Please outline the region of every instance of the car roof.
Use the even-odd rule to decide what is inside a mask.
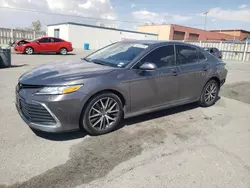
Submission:
[[[179,41],[175,41],[169,40],[170,41],[158,40],[122,40],[124,41],[120,41],[125,43],[134,42],[140,44],[152,45],[163,44],[181,44],[186,45],[195,46],[197,45],[194,45],[187,43]]]
[[[59,39],[63,40],[63,39],[56,37],[47,36],[43,36],[39,38],[52,38]]]
[[[213,47],[201,47],[204,49],[217,49],[219,48]]]

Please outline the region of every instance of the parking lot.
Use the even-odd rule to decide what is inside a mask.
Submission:
[[[56,61],[65,61],[73,59],[78,59],[87,53],[83,51],[77,50],[71,54],[64,56],[51,54],[41,55],[34,55],[12,54],[12,68],[0,69],[0,99],[1,103],[0,118],[0,188],[5,187],[22,188],[75,187],[92,188],[96,187],[109,188],[123,188],[166,187],[170,188],[179,187],[183,188],[200,187],[250,188],[250,182],[250,66],[250,62],[226,62],[229,71],[227,81],[221,92],[219,101],[211,108],[202,108],[192,104],[145,115],[125,120],[121,129],[106,135],[95,137],[91,137],[80,131],[68,133],[53,134],[34,132],[21,120],[15,108],[15,86],[19,78],[24,72],[44,63],[52,63]]]

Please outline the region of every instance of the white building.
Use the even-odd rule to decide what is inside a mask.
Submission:
[[[83,24],[78,23],[66,22],[67,23],[52,24],[47,26],[47,32],[48,36],[54,37],[58,37],[64,39],[64,40],[72,42],[74,48],[84,48],[84,44],[88,42],[90,50],[91,49],[97,49],[112,43],[119,41],[128,39],[145,40],[157,40],[158,36],[157,34],[148,33],[133,31],[126,30],[99,26]]]

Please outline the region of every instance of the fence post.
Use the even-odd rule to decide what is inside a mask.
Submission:
[[[220,50],[222,50],[222,43],[224,42],[220,41],[219,51]]]
[[[36,31],[34,29],[33,34],[33,39],[37,38],[36,37]]]
[[[246,58],[246,56],[248,48],[248,41],[246,41],[245,46],[244,52],[243,55],[243,60],[241,61],[245,62]]]
[[[199,43],[201,48],[202,42],[201,40]]]
[[[14,41],[13,29],[11,29],[10,36],[10,37],[12,41],[13,43]]]

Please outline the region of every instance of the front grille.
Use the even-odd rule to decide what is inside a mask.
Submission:
[[[39,89],[43,87],[44,86],[38,85],[30,85],[18,83],[16,87],[16,91],[18,92],[22,89]]]
[[[51,115],[42,105],[38,104],[29,104],[25,102],[21,99],[20,100],[20,109],[24,117],[29,121],[33,123],[35,123],[45,125],[52,125],[56,124],[56,122],[54,118]]]
[[[42,88],[42,86],[38,85],[32,85],[22,84],[21,87],[23,89],[31,89],[38,88]]]

